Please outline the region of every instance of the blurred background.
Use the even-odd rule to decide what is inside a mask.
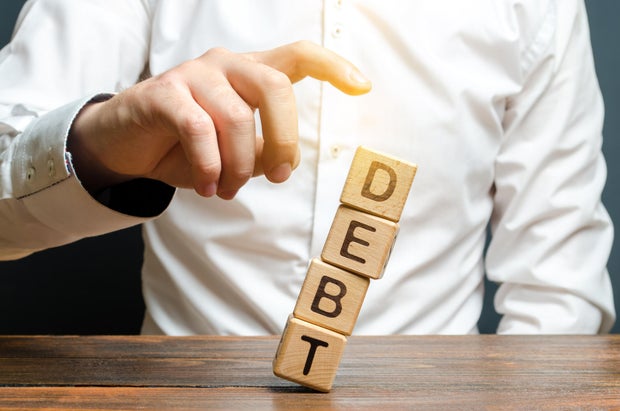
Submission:
[[[0,262],[0,334],[132,334],[139,333],[144,307],[141,294],[140,271],[143,250],[139,226],[96,238],[86,239],[70,245],[41,252],[17,261]],[[620,154],[620,40],[620,0],[586,0],[593,47],[599,79],[606,105],[603,148],[608,164],[608,180],[602,197],[618,230],[620,224],[620,162],[615,160]],[[24,0],[1,0],[0,5],[0,48],[9,41],[15,20],[23,4]],[[481,333],[494,333],[499,319],[492,306],[495,285],[487,284],[485,307],[479,323]],[[616,238],[608,266],[614,284],[616,307],[620,313],[620,241]],[[620,334],[620,321],[617,321],[611,332]]]

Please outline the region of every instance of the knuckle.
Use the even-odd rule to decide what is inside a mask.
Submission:
[[[292,153],[296,152],[298,144],[298,141],[294,139],[290,138],[288,139],[284,139],[278,140],[276,144],[277,146],[276,148],[278,152],[287,153]]]
[[[309,40],[299,40],[295,42],[291,44],[291,45],[293,52],[299,55],[303,54],[307,52],[312,48],[315,47],[315,43]]]
[[[273,69],[269,69],[264,72],[261,79],[263,85],[268,89],[276,91],[291,91],[292,87],[290,80],[287,75],[280,71]]]
[[[233,181],[240,185],[246,182],[252,177],[253,171],[253,166],[250,168],[244,165],[244,166],[235,167],[234,169],[227,172],[228,179]]]
[[[243,103],[233,103],[228,106],[226,111],[224,114],[225,117],[224,120],[226,123],[234,125],[237,128],[241,128],[243,129],[251,127],[254,128],[254,112],[250,107]]]
[[[291,45],[291,48],[294,59],[293,58],[295,68],[298,69],[300,62],[307,59],[316,52],[316,49],[320,47],[315,43],[311,41],[307,40],[299,40]]]
[[[210,133],[214,128],[213,121],[206,113],[202,113],[187,113],[181,116],[178,127],[181,135],[191,136],[196,135],[202,135]]]
[[[288,162],[292,163],[298,150],[298,140],[290,136],[280,136],[280,137],[264,143],[264,152],[269,153],[268,158],[268,162],[273,163],[277,163]]]
[[[206,161],[191,165],[195,173],[200,176],[205,177],[210,180],[217,181],[222,171],[220,163],[215,161]]]
[[[200,58],[219,58],[219,57],[228,55],[233,53],[231,51],[223,47],[215,47],[206,51]]]
[[[178,67],[179,68],[172,69],[161,74],[156,77],[153,82],[156,87],[163,89],[177,90],[180,86],[180,85],[185,83],[184,77],[181,73],[185,67],[188,63],[183,63],[185,64]]]

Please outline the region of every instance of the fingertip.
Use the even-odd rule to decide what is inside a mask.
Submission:
[[[266,178],[273,183],[280,183],[286,181],[290,176],[292,172],[292,166],[288,163],[283,163],[271,169],[269,173],[266,174]]]
[[[215,182],[211,182],[198,187],[196,187],[196,189],[197,193],[202,196],[207,198],[210,197],[214,196],[217,192],[217,185]]]
[[[370,86],[371,82],[361,71],[357,69],[354,69],[350,71],[349,76],[352,81],[360,85],[361,86]]]
[[[238,192],[236,189],[234,190],[221,191],[217,193],[218,197],[225,200],[231,200],[235,197]]]
[[[364,94],[370,91],[372,87],[372,83],[362,72],[355,68],[350,71],[349,75],[349,79],[352,87],[344,91],[352,95],[357,95]]]

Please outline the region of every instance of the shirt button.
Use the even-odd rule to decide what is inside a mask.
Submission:
[[[338,158],[341,152],[341,147],[338,145],[332,145],[330,148],[330,153],[331,157],[335,159]]]
[[[28,181],[32,181],[34,179],[36,172],[35,168],[33,167],[29,167],[26,173],[26,178]]]
[[[49,159],[47,163],[48,170],[48,174],[51,178],[52,177],[55,175],[55,165],[53,160],[51,159]]]
[[[338,24],[336,24],[333,29],[331,34],[333,38],[338,38],[342,35],[343,29],[342,25]]]

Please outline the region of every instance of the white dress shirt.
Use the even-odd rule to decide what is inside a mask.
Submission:
[[[143,333],[259,335],[279,333],[293,309],[310,259],[320,256],[356,146],[363,145],[418,164],[418,172],[400,222],[400,230],[383,279],[371,282],[354,334],[421,333],[476,333],[483,300],[483,275],[500,284],[494,303],[502,318],[498,333],[592,333],[609,331],[615,316],[611,286],[606,268],[613,235],[611,222],[599,199],[607,174],[601,151],[603,104],[594,70],[584,2],[577,0],[436,0],[432,1],[366,0],[152,0],[30,0],[20,16],[12,42],[0,52],[0,256],[6,259],[144,222],[143,291],[147,309]],[[313,40],[353,61],[374,83],[371,93],[352,98],[319,81],[306,79],[296,85],[302,162],[289,181],[275,186],[262,178],[252,179],[232,201],[200,198],[192,190],[177,190],[168,208],[157,218],[133,216],[107,208],[88,195],[73,172],[65,143],[72,119],[89,98],[99,93],[119,91],[134,84],[142,75],[160,73],[213,47],[222,46],[238,52],[266,49],[302,39]],[[164,190],[148,190],[142,202],[168,201]],[[485,240],[489,221],[493,236],[485,256]]]

